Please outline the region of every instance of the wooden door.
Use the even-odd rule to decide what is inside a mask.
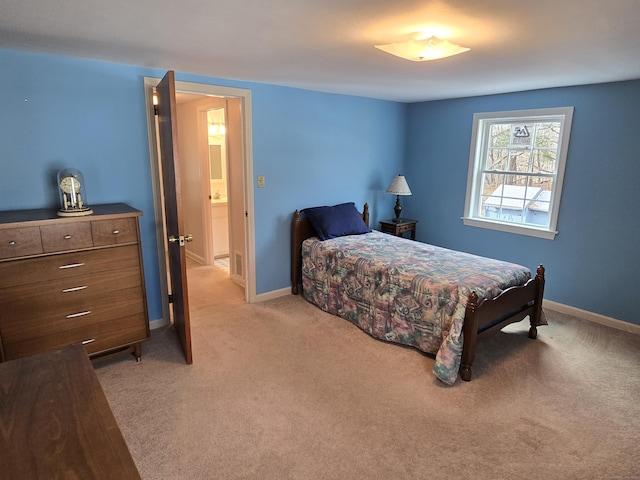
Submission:
[[[174,72],[169,70],[156,88],[158,100],[158,111],[162,177],[164,196],[164,205],[166,221],[166,231],[168,238],[168,257],[172,296],[174,327],[180,340],[187,363],[192,364],[192,350],[189,315],[185,249],[184,241],[191,237],[184,233],[183,228],[179,165],[178,161],[177,132],[177,122]]]

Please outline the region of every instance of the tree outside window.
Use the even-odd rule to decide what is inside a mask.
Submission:
[[[568,144],[573,107],[548,109],[507,112],[479,113],[474,115],[465,213],[463,219],[465,224],[554,239]]]

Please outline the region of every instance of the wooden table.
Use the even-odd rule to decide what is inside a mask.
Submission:
[[[410,238],[415,241],[416,237],[416,228],[417,220],[405,219],[399,219],[399,221],[394,220],[390,220],[380,221],[381,230],[383,233],[387,233],[392,234],[396,236],[402,236],[406,232],[410,232]]]
[[[58,350],[50,351],[6,362],[0,364],[0,477],[11,479],[141,479],[139,474],[84,348],[77,344]]]

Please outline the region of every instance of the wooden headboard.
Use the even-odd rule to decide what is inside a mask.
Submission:
[[[297,295],[300,289],[302,281],[302,260],[301,256],[302,242],[308,238],[316,236],[316,232],[307,218],[301,218],[300,212],[296,210],[293,215],[291,234],[291,284],[292,294]],[[366,225],[369,226],[369,212],[368,205],[366,202],[363,207],[362,218]]]

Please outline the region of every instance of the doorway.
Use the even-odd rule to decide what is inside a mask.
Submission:
[[[243,209],[239,209],[236,203],[242,205],[242,178],[243,153],[242,144],[242,125],[239,117],[232,114],[233,109],[239,110],[239,100],[234,98],[219,98],[176,92],[176,118],[179,141],[177,146],[179,163],[182,211],[185,232],[193,235],[193,240],[185,245],[185,255],[199,264],[210,266],[223,259],[229,264],[229,257],[236,259],[229,269],[231,280],[245,288],[244,247],[245,231]]]
[[[238,134],[229,144],[229,150],[234,150],[238,155],[239,160],[228,166],[228,201],[230,234],[229,251],[231,268],[242,275],[245,302],[251,303],[256,302],[254,229],[253,214],[253,179],[251,132],[251,92],[248,90],[184,82],[175,82],[176,95],[188,95],[204,102],[225,102],[227,118],[230,124],[235,122]],[[166,234],[163,230],[162,190],[160,186],[161,173],[159,169],[157,142],[158,136],[153,108],[153,92],[160,79],[152,78],[144,78],[144,84],[148,119],[150,155],[158,247],[161,290],[163,301],[163,318],[161,324],[152,324],[152,328],[170,323],[169,296],[166,269]],[[208,197],[210,181],[209,162],[196,168],[200,185],[206,184]],[[205,237],[211,233],[211,225],[204,225],[201,241],[206,241]],[[199,215],[201,224],[206,224],[212,217]],[[194,150],[202,149],[208,151],[208,146],[199,144]],[[178,131],[181,138],[184,131]],[[206,109],[204,120],[206,126]],[[232,221],[236,226],[232,228]]]

